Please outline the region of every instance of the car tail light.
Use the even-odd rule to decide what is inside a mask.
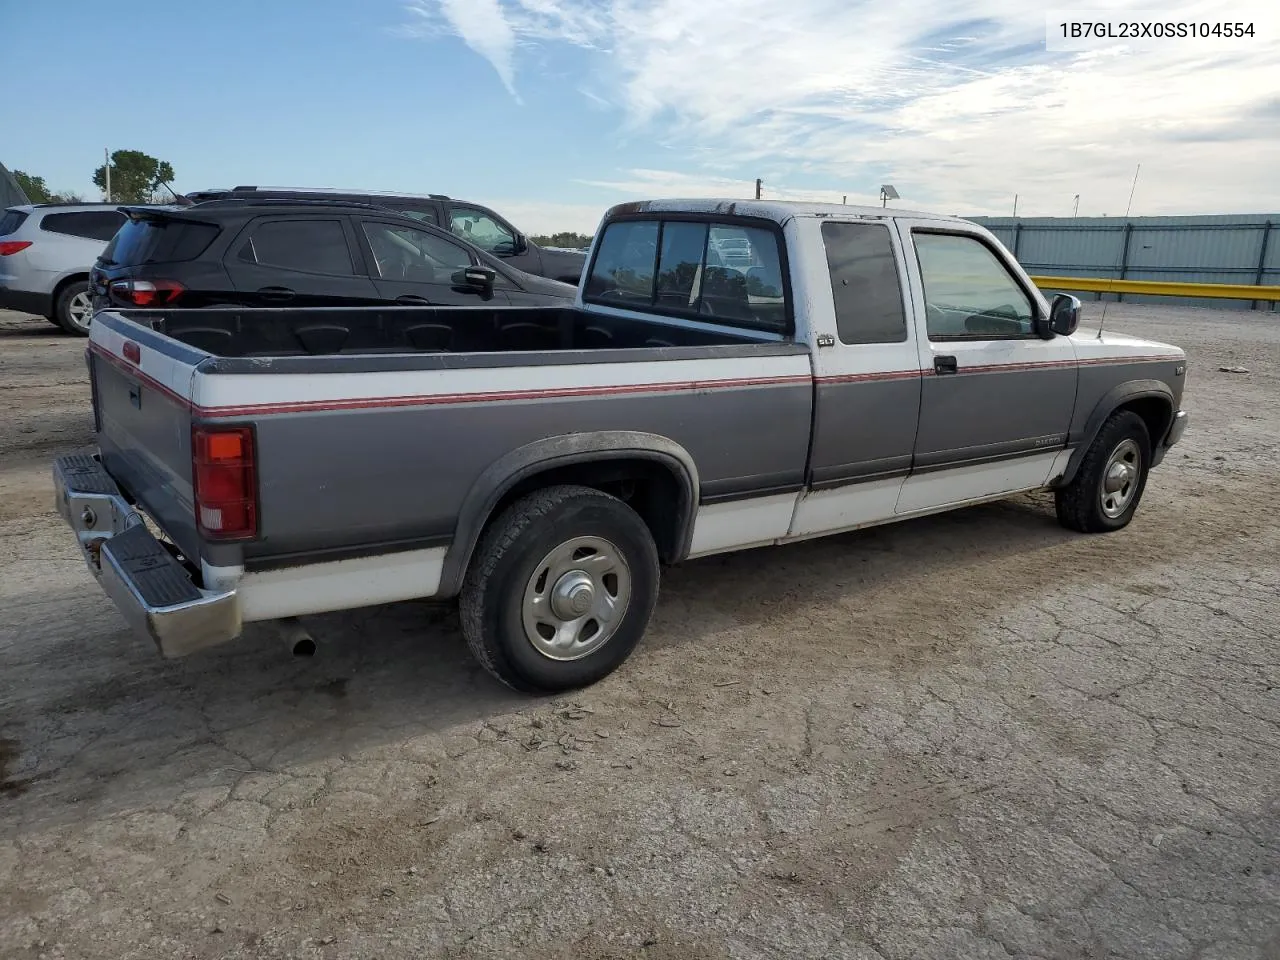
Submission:
[[[253,538],[257,533],[258,514],[254,432],[251,426],[222,427],[194,426],[192,432],[192,455],[195,510],[198,528],[208,539],[227,540]]]
[[[108,291],[112,298],[119,302],[138,307],[157,307],[173,304],[185,290],[184,286],[176,281],[164,280],[147,281],[143,280],[117,280],[108,284]]]
[[[15,254],[26,249],[32,245],[32,241],[0,241],[0,256],[7,256]]]

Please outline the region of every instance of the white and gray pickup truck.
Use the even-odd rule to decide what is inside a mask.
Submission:
[[[132,626],[171,657],[236,639],[244,624],[419,598],[460,599],[464,633],[478,660],[501,681],[526,692],[564,690],[595,682],[621,665],[645,631],[657,598],[661,564],[832,534],[1049,488],[1055,491],[1058,520],[1081,533],[1119,530],[1132,519],[1152,469],[1184,432],[1184,351],[1122,335],[1078,332],[1080,301],[1062,294],[1049,303],[990,232],[962,219],[882,209],[767,202],[668,200],[616,205],[602,219],[576,303],[572,307],[338,308],[104,311],[94,318],[88,347],[98,451],[59,459],[54,468],[58,509],[78,537],[90,568]]]

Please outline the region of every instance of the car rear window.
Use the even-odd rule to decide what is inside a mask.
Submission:
[[[6,236],[15,232],[20,228],[27,218],[28,214],[22,211],[14,210],[7,210],[0,217],[0,236]]]
[[[101,255],[102,262],[107,265],[132,266],[151,263],[188,261],[200,256],[218,234],[220,229],[215,225],[190,221],[141,219],[126,221]]]
[[[125,220],[125,215],[115,210],[105,210],[46,214],[40,222],[40,228],[45,231],[83,238],[104,241],[110,240]]]

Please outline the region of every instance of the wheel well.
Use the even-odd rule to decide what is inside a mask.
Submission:
[[[486,524],[517,499],[544,487],[561,484],[577,484],[594,488],[622,499],[641,517],[654,539],[660,558],[669,563],[675,560],[683,545],[683,528],[687,510],[692,510],[692,504],[683,504],[685,497],[684,486],[674,472],[662,463],[644,458],[627,458],[580,462],[547,469],[522,479],[505,492],[490,514]]]
[[[1121,404],[1116,411],[1129,410],[1139,415],[1145,422],[1153,449],[1159,445],[1169,425],[1172,414],[1172,407],[1167,399],[1157,396],[1147,396],[1133,399]]]
[[[88,273],[79,273],[70,275],[60,280],[53,290],[52,299],[55,309],[59,298],[66,287],[75,282],[82,281],[86,281],[90,278]]]

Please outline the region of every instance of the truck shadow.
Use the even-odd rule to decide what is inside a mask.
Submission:
[[[0,712],[0,737],[9,743],[0,798],[9,809],[0,837],[33,820],[43,824],[173,801],[188,791],[231,781],[247,773],[321,764],[427,737],[446,755],[450,742],[474,743],[477,734],[550,709],[550,699],[511,692],[483,672],[467,651],[453,606],[416,601],[306,619],[321,648],[313,659],[296,659],[269,628],[255,628],[235,643],[186,660],[164,661],[121,629],[118,616],[97,590],[62,595],[37,594],[0,598],[0,671],[8,686]],[[625,676],[727,627],[759,632],[791,617],[804,617],[835,602],[857,604],[864,590],[900,579],[934,583],[941,598],[967,567],[997,560],[1024,573],[1021,583],[1039,582],[1048,563],[1033,555],[1075,536],[1055,525],[1051,504],[1022,499],[864,532],[692,562],[667,571],[653,628],[632,662],[598,688],[567,697],[565,702],[633,695],[645,680]],[[961,606],[946,614],[960,621],[974,615]]]

